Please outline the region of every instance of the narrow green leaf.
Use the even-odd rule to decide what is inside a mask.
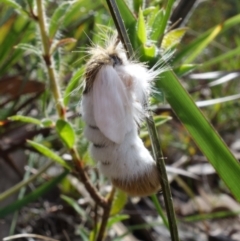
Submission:
[[[127,28],[128,34],[129,32],[129,37],[130,41],[133,46],[133,47],[137,47],[138,41],[137,43],[136,34],[136,29],[137,21],[136,19],[127,5],[124,0],[119,0],[121,1],[116,1],[116,3],[123,19],[124,19],[124,23]]]
[[[158,41],[161,36],[162,32],[161,28],[158,27],[161,26],[163,20],[164,14],[165,13],[163,9],[160,9],[157,13],[153,21],[152,25],[149,26],[151,30],[150,35],[150,39],[154,41]]]
[[[78,227],[78,228],[76,232],[82,239],[82,241],[90,241],[89,236],[89,234],[87,230],[82,226]]]
[[[39,125],[43,124],[41,122],[41,121],[35,118],[24,116],[19,115],[15,115],[15,116],[8,117],[9,120],[14,121],[19,121],[23,122],[28,123]]]
[[[198,49],[198,54],[199,56],[200,50],[202,51],[205,47],[206,48],[209,43],[215,38],[213,38],[214,36],[216,37],[219,29],[221,32],[222,33],[234,26],[238,25],[240,22],[240,14],[238,14],[227,20],[220,25],[218,25],[208,30],[193,41],[176,54],[175,58],[174,58],[173,62],[176,63],[180,61],[188,56],[190,56],[188,59],[188,63],[191,59],[192,62],[197,56],[195,54],[194,56],[195,49]],[[200,49],[199,45],[202,48]],[[212,38],[209,37],[212,36]]]
[[[222,29],[222,25],[218,25],[218,26],[214,28],[212,32],[209,35],[196,45],[195,46],[194,51],[185,59],[184,63],[187,64],[192,62],[203,50],[204,49],[205,49],[207,45],[214,40],[216,36],[220,33]]]
[[[156,195],[152,195],[151,197],[154,205],[159,215],[162,219],[165,226],[166,227],[169,229],[169,226],[168,221],[164,213],[162,208]]]
[[[235,56],[239,56],[240,54],[240,46],[237,47],[237,48],[230,50],[223,54],[210,59],[208,61],[204,62],[200,65],[198,66],[200,67],[204,67],[216,64],[220,62],[222,62],[226,60],[234,57]]]
[[[221,178],[226,184],[232,193],[239,202],[240,200],[240,185],[235,185],[238,183],[240,174],[240,165],[228,148],[214,129],[209,123],[193,101],[187,92],[180,83],[174,73],[170,71],[165,71],[161,77],[161,81],[157,81],[157,86],[166,93],[167,93],[166,98],[169,103],[176,114],[201,150],[208,159],[215,169]]]
[[[129,215],[125,214],[119,214],[121,215],[116,215],[112,217],[111,216],[108,220],[107,227],[109,228],[114,224],[121,221],[125,220],[129,218]]]
[[[140,60],[143,62],[147,62],[149,63],[155,59],[157,50],[156,46],[152,44],[153,45],[142,45],[139,50],[140,54]]]
[[[80,207],[76,200],[74,200],[74,199],[64,195],[61,195],[61,198],[71,206],[81,217],[88,218],[88,216],[83,208]]]
[[[140,7],[139,12],[137,23],[137,37],[141,44],[144,45],[146,43],[147,39],[147,34],[146,29],[145,22],[142,10],[141,9]]]
[[[38,48],[37,48],[34,46],[30,44],[24,43],[20,43],[22,44],[18,44],[18,45],[14,47],[17,49],[22,49],[22,50],[30,52],[36,54],[38,56],[42,55],[41,54],[41,53]]]
[[[184,217],[184,218],[180,220],[183,220],[185,222],[195,222],[203,220],[222,218],[225,218],[235,216],[239,216],[240,212],[240,210],[237,211],[221,211],[214,213],[205,214],[193,215],[188,217]]]
[[[11,34],[12,25],[14,24],[16,17],[14,16],[10,18],[1,26],[0,27],[0,44],[3,46],[5,46],[4,48],[1,48],[1,51],[5,49],[6,49],[6,45],[2,45],[8,36],[8,34]],[[3,55],[0,51],[1,55],[1,59]]]
[[[167,33],[163,38],[161,46],[164,50],[167,50],[177,46],[180,42],[182,38],[186,32],[188,28],[177,28],[179,29],[175,29]]]
[[[80,86],[79,82],[84,72],[84,67],[80,67],[82,68],[78,69],[72,77],[70,81],[69,82],[68,86],[67,86],[65,91],[64,94],[64,98],[63,96],[65,106],[67,106],[69,102],[71,93],[75,90],[73,89],[77,89],[78,92],[79,90],[78,86],[79,87]]]
[[[123,208],[125,205],[127,201],[127,194],[124,192],[118,189],[114,197],[114,199],[112,205],[110,214],[111,216],[114,215],[118,214]]]
[[[9,214],[13,213],[14,212],[27,205],[27,204],[36,200],[40,197],[41,197],[46,193],[48,192],[62,180],[68,173],[68,171],[66,171],[61,174],[60,175],[53,178],[50,181],[46,182],[32,192],[25,196],[24,198],[17,201],[7,206],[0,209],[0,218],[2,218]]]
[[[152,14],[152,12],[154,12],[157,8],[153,6],[143,9],[143,15],[145,16],[149,16],[147,15]]]
[[[54,161],[61,165],[69,170],[71,170],[71,168],[62,158],[45,146],[41,144],[37,143],[33,141],[28,140],[27,142],[38,151],[45,156],[48,157]]]
[[[181,77],[188,74],[194,70],[194,69],[198,67],[198,65],[194,64],[184,64],[178,67],[173,68],[174,73],[179,77]]]
[[[55,35],[57,31],[61,25],[64,19],[64,14],[68,9],[69,5],[70,7],[70,2],[64,2],[58,6],[55,10],[50,20],[49,29],[49,35],[50,39],[54,38]]]
[[[72,148],[75,143],[75,133],[70,123],[64,120],[60,119],[56,122],[56,129],[59,135],[62,140],[66,145],[68,148]]]
[[[159,27],[159,35],[161,39],[162,39],[167,28],[168,20],[169,22],[170,15],[172,11],[173,3],[174,5],[175,0],[168,0],[167,3],[166,9],[164,14],[163,19],[161,22],[161,25]],[[160,42],[161,44],[161,41]]]
[[[137,14],[138,13],[140,8],[143,8],[143,0],[133,0],[133,8],[135,13]]]
[[[1,3],[3,3],[10,7],[11,7],[19,11],[25,15],[27,15],[26,11],[22,8],[22,6],[15,1],[13,0],[2,0]]]
[[[64,19],[62,23],[63,27],[66,27],[77,22],[79,27],[80,24],[82,24],[90,18],[88,17],[92,17],[92,14],[88,14],[92,11],[99,11],[99,10],[102,6],[102,4],[98,1],[94,1],[78,0],[70,1],[70,5],[64,15]]]

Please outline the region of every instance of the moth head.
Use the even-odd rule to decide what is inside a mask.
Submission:
[[[99,45],[94,46],[89,49],[88,52],[91,56],[86,65],[86,69],[85,74],[86,85],[84,93],[87,93],[91,88],[91,87],[96,75],[100,69],[103,65],[110,65],[114,67],[121,65],[123,65],[126,60],[126,54],[118,40],[115,37],[115,40],[113,40],[109,41],[107,45],[103,47]]]

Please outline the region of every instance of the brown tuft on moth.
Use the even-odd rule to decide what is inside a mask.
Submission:
[[[157,169],[155,165],[153,165],[151,169],[147,172],[141,175],[136,177],[129,180],[112,179],[112,184],[116,187],[124,191],[131,196],[137,196],[141,197],[150,195],[159,191],[161,187],[159,182],[160,178],[160,176]]]
[[[85,127],[84,133],[87,139],[91,142],[90,151],[93,158],[98,164],[100,171],[112,181],[113,185],[132,196],[145,196],[153,194],[160,190],[160,177],[155,162],[150,153],[145,147],[142,141],[138,135],[138,129],[143,120],[145,115],[144,102],[149,95],[152,83],[159,73],[159,70],[149,69],[143,64],[128,60],[125,52],[122,47],[118,44],[118,39],[110,42],[105,48],[96,46],[88,51],[92,55],[86,65],[84,94],[81,102],[82,116],[87,125]]]

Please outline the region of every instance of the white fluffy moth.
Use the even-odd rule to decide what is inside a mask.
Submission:
[[[150,92],[152,83],[161,70],[149,69],[143,64],[128,60],[125,52],[117,40],[112,40],[104,47],[96,46],[88,50],[91,56],[86,66],[85,79],[85,85],[81,105],[82,117],[86,124],[84,131],[85,136],[91,143],[90,148],[90,152],[93,158],[98,164],[100,171],[107,177],[111,179],[113,185],[132,196],[146,196],[157,192],[160,188],[159,175],[156,164],[151,155],[144,145],[138,134],[138,129],[145,115],[144,103]]]

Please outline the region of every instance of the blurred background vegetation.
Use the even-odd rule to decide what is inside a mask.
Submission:
[[[73,1],[54,0],[44,1],[52,55],[54,60],[57,80],[60,85],[67,116],[71,125],[66,124],[67,134],[63,134],[61,123],[56,124],[58,117],[52,91],[48,79],[48,75],[42,55],[42,42],[39,30],[35,0],[3,0],[0,4],[0,190],[0,238],[15,234],[38,234],[58,240],[95,240],[101,221],[102,211],[91,198],[81,182],[74,173],[66,172],[61,161],[70,166],[72,158],[68,150],[71,145],[68,141],[76,142],[77,151],[84,163],[84,169],[89,175],[91,182],[103,196],[108,196],[111,184],[97,172],[96,167],[88,152],[88,143],[83,135],[83,123],[80,116],[79,104],[81,97],[84,66],[87,60],[86,48],[97,43],[102,43],[103,35],[115,29],[114,24],[105,1],[96,0],[92,1],[77,0]],[[220,0],[196,1],[188,9],[186,1],[175,1],[168,27],[173,29],[185,27],[179,37],[173,36],[173,41],[177,39],[175,54],[170,63],[183,85],[224,140],[238,160],[240,156],[239,108],[240,44],[240,2],[233,0],[224,1]],[[229,240],[240,240],[240,206],[224,183],[200,151],[174,113],[163,98],[157,98],[152,105],[170,180],[181,240],[221,240],[225,237]],[[157,211],[158,201],[164,209],[162,194],[148,198],[129,198],[118,190],[114,199],[110,217],[107,225],[106,240],[170,240],[168,231]],[[166,6],[167,0],[148,0],[144,1],[128,0],[127,4],[133,13],[138,16],[138,7],[142,6],[146,23],[149,23],[154,11]],[[236,17],[230,27],[216,33],[211,29],[216,26],[220,26],[232,17]],[[144,126],[141,133],[146,146],[150,148],[150,141]],[[211,31],[209,37],[201,40],[207,31]],[[188,51],[196,39],[199,44]],[[24,237],[20,240],[38,240]],[[176,22],[181,16],[183,24]],[[35,141],[32,145],[25,140]],[[41,146],[33,146],[38,142]]]

